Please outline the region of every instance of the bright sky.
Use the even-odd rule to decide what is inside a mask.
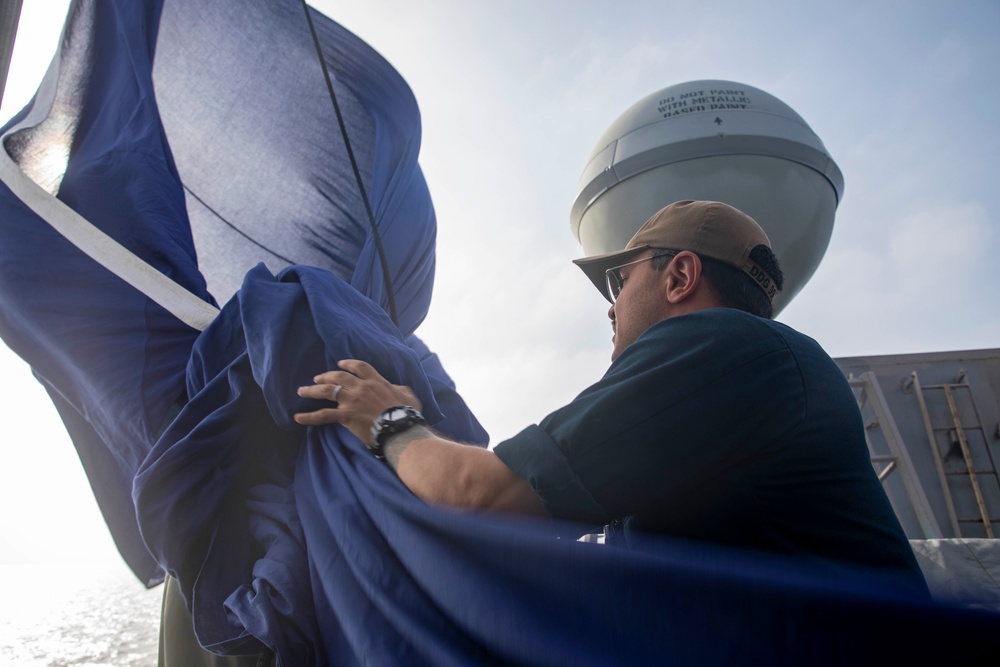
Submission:
[[[568,260],[583,254],[569,230],[569,210],[586,157],[609,123],[636,100],[667,86],[695,79],[728,79],[761,88],[794,107],[820,137],[846,177],[846,186],[827,256],[811,282],[778,318],[819,340],[834,357],[1000,347],[1000,293],[994,259],[1000,249],[995,161],[1000,152],[1000,41],[1000,6],[995,2],[700,2],[503,2],[368,0],[312,3],[368,41],[402,72],[421,104],[424,128],[421,162],[433,194],[439,222],[438,276],[431,314],[419,333],[438,352],[467,400],[497,441],[544,417],[599,377],[607,365],[611,347],[606,303]],[[0,349],[0,508],[0,563],[57,557],[118,563],[70,443],[51,405],[23,363],[5,348]],[[25,3],[0,120],[9,117],[29,100],[54,50],[66,2],[30,0]]]

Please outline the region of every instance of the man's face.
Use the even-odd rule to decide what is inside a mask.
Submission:
[[[665,297],[663,282],[666,271],[655,271],[650,261],[640,261],[619,269],[623,284],[616,301],[607,312],[611,320],[614,333],[612,359],[615,359],[649,327],[667,317],[668,302]],[[652,256],[651,250],[636,259],[648,258]]]

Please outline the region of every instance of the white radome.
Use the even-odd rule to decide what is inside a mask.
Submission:
[[[647,218],[667,204],[686,199],[723,201],[748,213],[763,227],[785,272],[785,288],[775,299],[776,314],[797,294],[817,269],[831,237],[836,208],[844,192],[843,176],[817,135],[793,109],[777,98],[757,88],[731,81],[701,80],[671,86],[642,99],[619,116],[598,141],[587,162],[571,212],[571,227],[587,256],[621,249]]]

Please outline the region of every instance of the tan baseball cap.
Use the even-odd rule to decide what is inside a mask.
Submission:
[[[751,217],[735,208],[720,202],[687,200],[673,203],[660,210],[644,223],[628,243],[624,250],[573,260],[579,266],[606,298],[611,298],[606,292],[606,270],[623,264],[642,251],[653,248],[691,251],[695,253],[730,265],[747,273],[772,300],[778,288],[773,278],[750,258],[750,252],[758,245],[770,246],[769,239],[762,229]]]

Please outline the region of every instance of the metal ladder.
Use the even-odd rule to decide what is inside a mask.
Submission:
[[[953,531],[956,536],[962,537],[961,524],[982,523],[987,538],[995,538],[992,521],[1000,521],[1000,517],[991,517],[984,497],[980,480],[981,475],[992,476],[1000,486],[997,466],[989,447],[985,447],[991,469],[976,470],[967,435],[967,431],[981,431],[984,443],[989,441],[965,370],[961,369],[958,377],[951,383],[922,386],[917,372],[913,371],[909,379],[904,385],[904,389],[912,387],[918,400],[929,442],[941,485]],[[974,494],[979,513],[979,517],[957,517],[948,477],[967,476]],[[937,389],[943,392],[951,422],[944,425],[934,425],[924,392]],[[967,392],[975,423],[963,425],[956,402],[956,393]],[[944,462],[951,454],[956,446],[960,449],[964,463],[964,471],[945,471]],[[940,449],[937,435],[940,431],[952,434],[951,447],[943,454]]]
[[[925,539],[937,539],[942,537],[941,531],[894,420],[889,409],[883,393],[874,373],[868,371],[856,378],[852,375],[847,378],[851,387],[856,390],[856,397],[859,409],[863,414],[866,403],[870,407],[876,418],[865,424],[865,436],[871,460],[880,481],[884,483],[890,473],[897,472],[901,479]],[[878,454],[868,431],[876,428],[880,430],[889,449],[889,454]]]

